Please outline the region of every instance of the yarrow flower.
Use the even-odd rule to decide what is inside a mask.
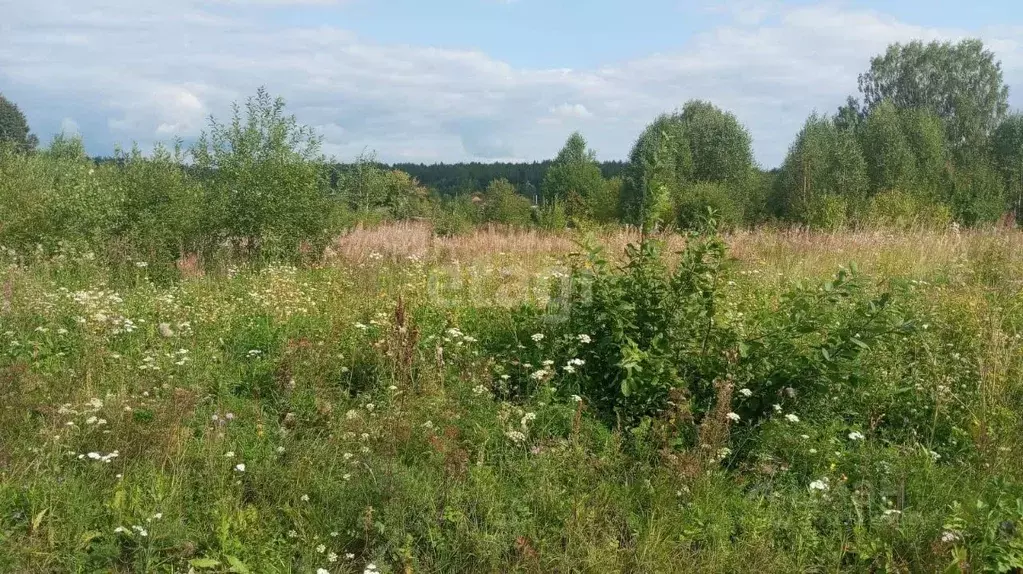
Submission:
[[[743,396],[748,398],[748,397],[752,396],[753,392],[749,389],[748,388],[744,388],[739,390],[739,393]]]
[[[941,541],[947,543],[954,542],[960,539],[959,533],[952,531],[946,531],[942,533]]]
[[[738,422],[739,421],[741,417],[737,413],[733,412],[729,412],[725,417],[734,422]]]
[[[857,431],[853,431],[848,434],[848,438],[851,440],[864,440],[865,436],[861,433]]]
[[[810,490],[827,491],[829,488],[828,481],[827,477],[822,479],[813,481],[809,485]]]
[[[526,439],[525,434],[519,431],[514,430],[510,430],[505,433],[506,437],[508,437],[513,443],[518,444],[523,443]]]
[[[544,334],[540,333],[536,333],[532,335],[531,334],[531,339],[535,342],[539,342],[543,340],[544,338]]]
[[[245,472],[247,466],[243,463],[238,463],[234,468],[236,471],[241,472]]]
[[[787,420],[792,423],[796,423],[800,422],[800,420],[798,416],[794,414],[790,413],[790,414],[785,415],[786,420]]]
[[[587,344],[591,343],[592,339],[591,338],[588,334],[580,334],[576,336],[578,337],[577,338],[580,343]]]

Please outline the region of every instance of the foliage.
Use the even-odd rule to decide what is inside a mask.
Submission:
[[[217,240],[230,240],[242,249],[257,256],[277,257],[298,255],[302,242],[321,244],[326,237],[326,227],[332,205],[328,197],[323,158],[319,155],[320,139],[307,127],[299,125],[295,117],[284,115],[284,99],[274,99],[262,88],[245,103],[245,113],[236,103],[230,124],[223,124],[211,118],[208,132],[202,134],[192,150],[196,167],[203,172],[207,208]]]
[[[1023,114],[1017,113],[1009,116],[998,126],[992,137],[992,144],[994,162],[1003,179],[1008,196],[1011,200],[1018,218],[1023,212]]]
[[[734,197],[730,187],[722,183],[705,183],[691,184],[684,190],[676,203],[678,226],[683,229],[698,229],[704,226],[708,212],[714,213],[717,221],[725,229],[734,229],[742,225],[744,221],[741,200]]]
[[[865,197],[868,183],[867,165],[854,134],[847,130],[838,129],[830,119],[813,114],[809,117],[788,153],[775,183],[774,198],[775,208],[780,215],[806,223],[819,218],[822,209],[828,213],[835,213],[833,207],[840,197],[845,204],[860,201]]]
[[[528,199],[518,194],[513,186],[505,180],[496,180],[491,182],[484,194],[484,216],[486,221],[516,226],[525,227],[531,222],[533,209]]]
[[[590,197],[600,192],[604,187],[605,183],[593,151],[587,149],[585,139],[576,131],[570,137],[545,174],[541,188],[544,202],[560,201],[567,206],[566,213],[569,217],[576,216],[588,217],[587,207]],[[568,201],[573,197],[576,201]]]
[[[22,151],[30,151],[35,149],[38,144],[38,138],[31,133],[26,118],[17,105],[0,94],[0,146],[5,144],[12,145],[16,149]]]
[[[935,41],[925,44],[920,41],[890,45],[885,53],[872,59],[870,69],[859,76],[859,87],[868,113],[886,101],[901,109],[925,109],[935,112],[946,124],[949,144],[954,150],[975,149],[983,146],[988,134],[993,131],[1007,110],[1008,87],[1004,84],[1000,64],[979,39],[967,39],[956,43]]]

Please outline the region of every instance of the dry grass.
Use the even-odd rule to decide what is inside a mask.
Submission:
[[[748,266],[790,277],[831,274],[840,266],[855,262],[864,270],[887,276],[922,277],[943,273],[956,275],[977,273],[977,267],[994,262],[1002,270],[1023,269],[1023,233],[1004,229],[968,230],[917,230],[905,231],[877,230],[817,232],[800,229],[763,229],[733,232],[727,238],[732,256]],[[469,234],[452,237],[436,236],[428,223],[405,222],[369,227],[360,227],[336,239],[328,251],[328,257],[351,262],[361,262],[378,255],[395,261],[411,257],[432,261],[478,261],[493,256],[508,256],[528,262],[546,260],[578,250],[582,235],[569,232],[558,234],[493,226],[478,229]],[[604,246],[610,256],[616,257],[623,253],[626,245],[640,238],[635,230],[622,230],[596,235],[593,239]],[[682,250],[685,238],[677,234],[662,235],[668,251]]]

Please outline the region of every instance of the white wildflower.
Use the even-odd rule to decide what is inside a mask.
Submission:
[[[728,412],[730,413],[727,413],[726,417],[733,422],[737,422],[739,421],[741,417],[737,413],[733,412]]]
[[[794,414],[790,413],[790,414],[785,415],[786,420],[787,420],[792,423],[796,423],[800,422],[800,420],[798,416]]]
[[[853,431],[848,434],[848,438],[851,440],[864,440],[865,436],[861,433],[857,431]]]
[[[744,397],[748,397],[752,396],[753,392],[748,388],[743,388],[739,390],[739,393]]]
[[[536,333],[532,335],[531,334],[531,339],[535,342],[539,342],[543,340],[544,338],[544,334],[540,333]]]

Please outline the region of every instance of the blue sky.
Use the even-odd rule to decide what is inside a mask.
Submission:
[[[624,158],[645,123],[691,98],[706,98],[735,113],[752,133],[757,160],[767,168],[777,165],[807,115],[814,110],[831,112],[856,90],[856,76],[889,42],[981,36],[1001,59],[1013,106],[1023,105],[1023,6],[1007,0],[996,2],[782,2],[759,0],[724,3],[653,0],[215,0],[0,0],[0,91],[19,104],[42,139],[62,130],[82,134],[91,153],[108,155],[116,144],[150,146],[177,137],[191,141],[212,114],[219,117],[261,85],[288,100],[290,110],[325,136],[324,152],[344,160],[369,151],[385,161],[535,160],[553,156],[571,132],[579,129],[602,159]]]

